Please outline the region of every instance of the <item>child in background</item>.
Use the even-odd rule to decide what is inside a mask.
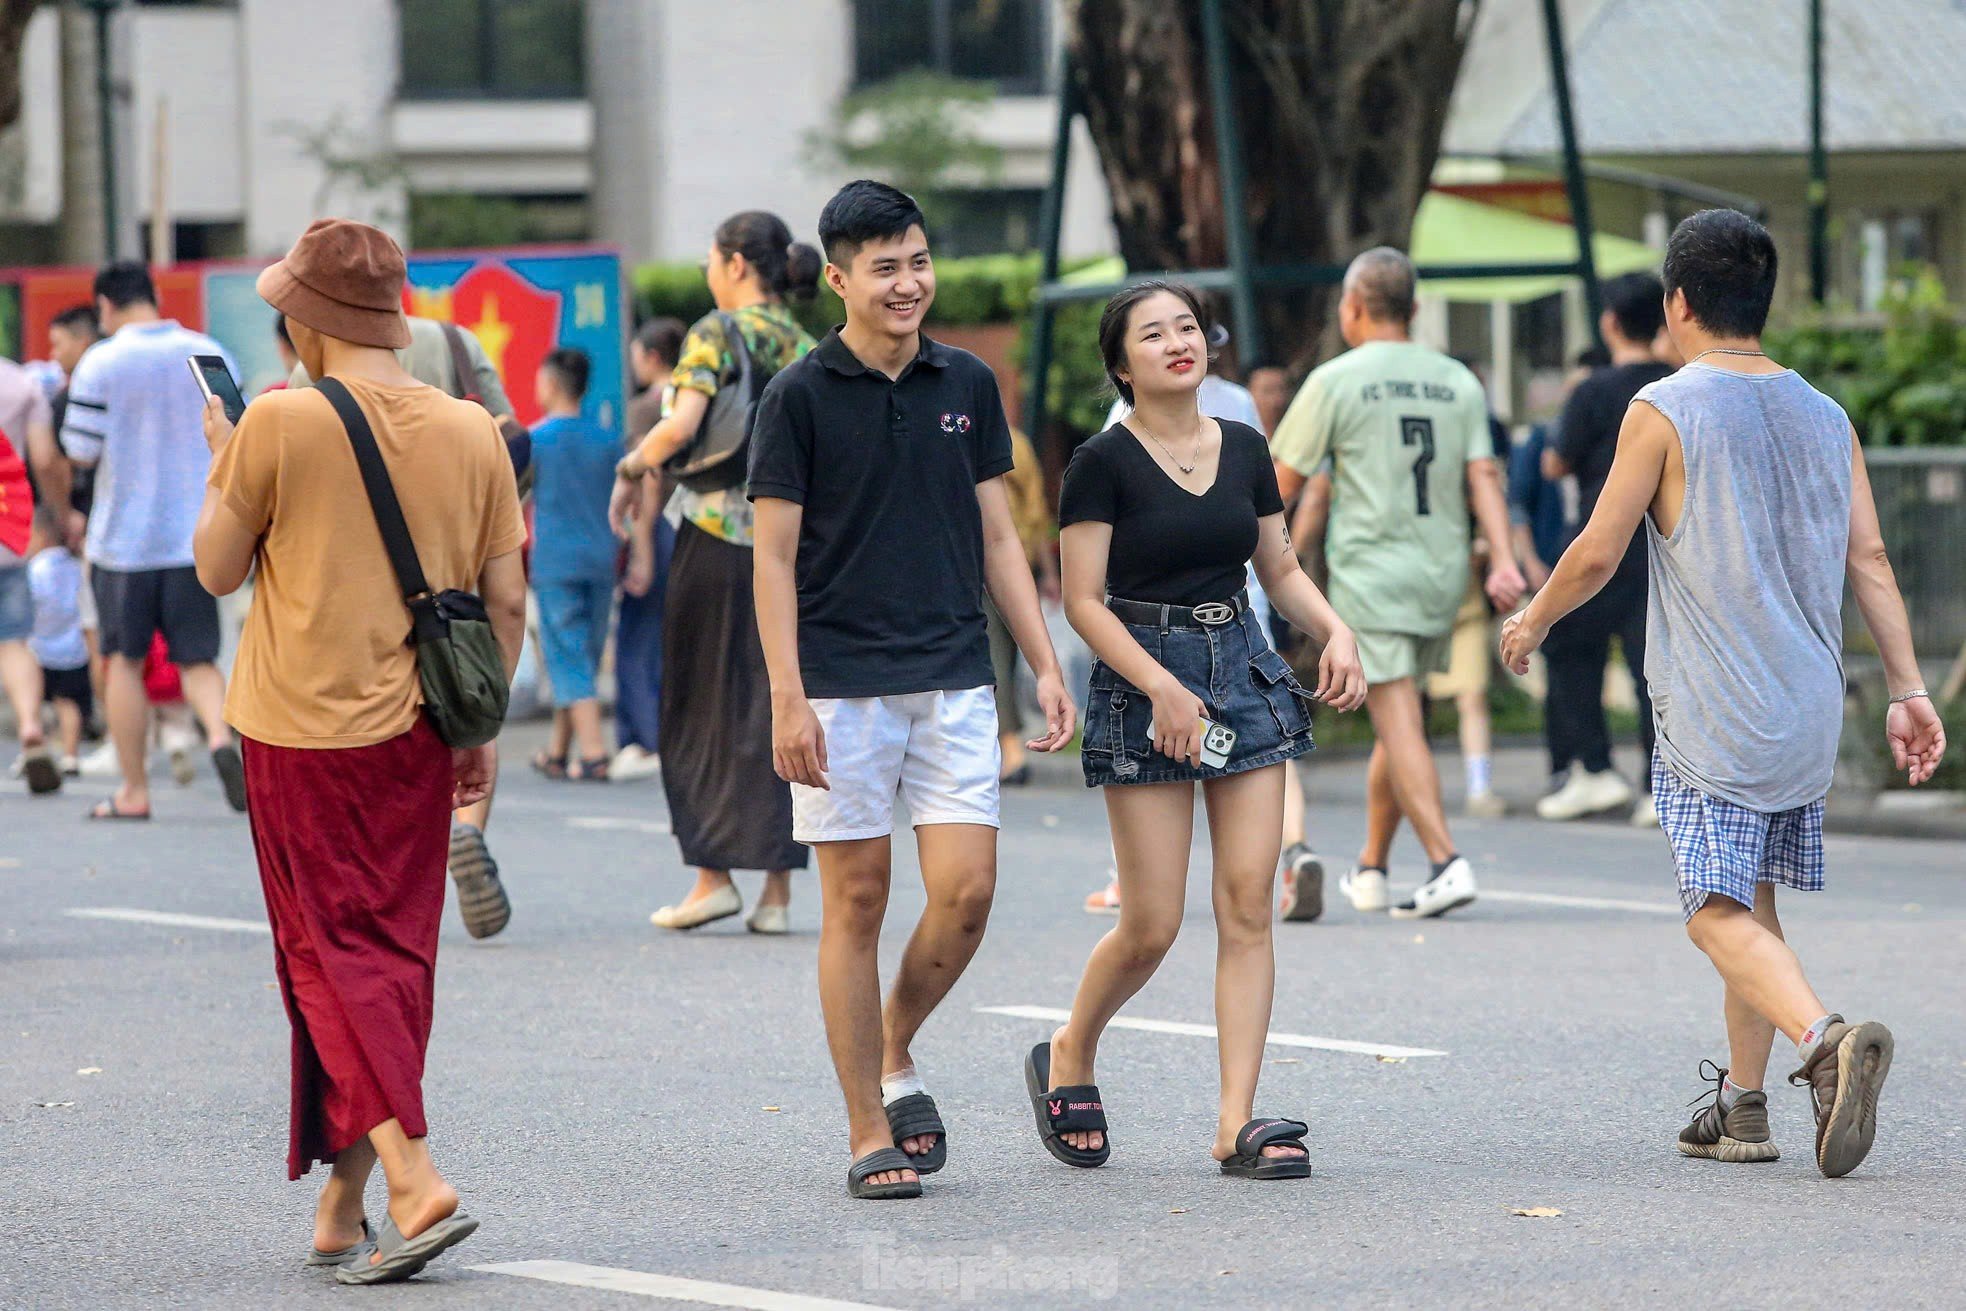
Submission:
[[[35,511],[29,548],[28,579],[33,600],[34,626],[28,645],[42,670],[45,702],[55,707],[59,729],[61,772],[70,778],[79,775],[78,752],[84,724],[92,717],[94,700],[89,667],[89,652],[81,627],[82,568],[78,559],[64,544],[55,513],[45,505]]]
[[[550,353],[537,375],[536,397],[546,417],[532,432],[536,542],[532,557],[532,580],[539,607],[541,649],[555,704],[551,743],[532,763],[547,777],[607,781],[609,762],[596,683],[612,608],[618,546],[607,517],[620,439],[580,412],[592,368],[587,354],[573,348]],[[577,746],[579,759],[569,764],[570,751]]]

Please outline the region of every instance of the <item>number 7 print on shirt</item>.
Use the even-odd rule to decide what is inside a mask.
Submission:
[[[1418,445],[1421,449],[1413,464],[1416,495],[1416,513],[1421,516],[1431,515],[1429,480],[1430,467],[1435,458],[1435,440],[1432,419],[1424,416],[1401,416],[1402,444],[1406,446]]]

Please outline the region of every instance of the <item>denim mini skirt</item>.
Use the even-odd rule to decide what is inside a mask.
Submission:
[[[1313,700],[1281,655],[1272,649],[1257,620],[1238,597],[1232,617],[1219,624],[1171,622],[1163,624],[1125,623],[1128,631],[1142,647],[1202,701],[1206,718],[1235,730],[1237,738],[1226,764],[1221,769],[1174,759],[1157,752],[1147,731],[1153,716],[1151,698],[1097,659],[1091,669],[1082,736],[1082,765],[1087,787],[1206,780],[1258,769],[1307,754],[1314,749],[1310,711]]]

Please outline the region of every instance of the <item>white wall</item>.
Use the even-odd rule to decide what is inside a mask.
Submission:
[[[360,151],[386,150],[388,142],[387,112],[398,77],[397,11],[393,0],[241,0],[241,119],[235,148],[245,168],[246,245],[251,254],[282,254],[315,217],[325,171],[294,137],[295,126],[318,128],[339,120],[347,148]],[[319,200],[319,208],[334,215],[376,222],[401,236],[407,218],[400,193],[364,196],[344,187]]]
[[[0,137],[0,219],[50,223],[60,215],[62,196],[62,107],[60,75],[59,13],[52,7],[44,7],[31,18],[24,34],[20,60],[22,106],[20,119]]]
[[[167,209],[175,222],[236,220],[244,208],[245,161],[238,147],[240,119],[240,15],[235,10],[188,8],[141,8],[130,13],[130,102],[123,107],[132,128],[126,166],[134,171],[135,213],[139,220],[150,217],[155,196],[157,123],[160,101],[164,104],[167,142]]]

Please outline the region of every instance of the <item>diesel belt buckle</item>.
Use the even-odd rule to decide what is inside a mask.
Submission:
[[[1235,617],[1236,611],[1231,605],[1223,602],[1209,602],[1193,607],[1192,614],[1196,622],[1210,627],[1226,623]]]

